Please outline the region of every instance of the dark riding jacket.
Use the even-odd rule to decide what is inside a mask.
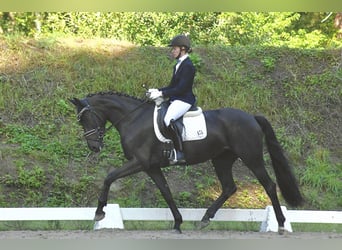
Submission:
[[[196,98],[192,90],[196,71],[194,66],[192,62],[188,56],[187,58],[182,61],[176,73],[175,74],[176,66],[174,66],[173,71],[173,75],[170,84],[166,87],[158,89],[163,92],[162,93],[164,97],[169,97],[170,101],[179,100],[194,105],[196,101]]]

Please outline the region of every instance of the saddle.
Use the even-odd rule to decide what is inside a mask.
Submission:
[[[207,132],[205,120],[203,113],[201,108],[193,105],[187,113],[183,116],[175,121],[175,124],[178,131],[182,136],[182,140],[185,141],[200,140],[206,138]],[[157,137],[161,142],[165,142],[169,143],[171,140],[166,138],[170,138],[169,131],[165,125],[164,120],[165,115],[170,104],[167,100],[158,105],[155,106],[154,117],[154,127],[155,133]]]

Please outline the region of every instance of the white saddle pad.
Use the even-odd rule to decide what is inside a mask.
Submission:
[[[182,133],[182,140],[184,141],[188,141],[201,140],[206,138],[207,134],[207,130],[206,123],[202,110],[199,106],[197,111],[191,111],[186,113],[183,117],[183,121],[184,127]],[[154,110],[153,120],[154,128],[155,133],[157,138],[162,142],[167,142],[171,141],[170,139],[166,138],[162,135],[160,131],[157,123],[157,119],[158,111],[159,107],[156,106]]]

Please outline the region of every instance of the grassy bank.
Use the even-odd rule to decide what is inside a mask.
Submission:
[[[23,206],[95,206],[99,189],[106,174],[109,170],[120,166],[124,160],[116,131],[112,130],[105,136],[106,148],[99,154],[90,154],[82,136],[82,132],[76,120],[74,108],[68,102],[68,98],[77,97],[81,98],[90,93],[113,90],[144,98],[144,89],[140,86],[145,83],[150,87],[165,86],[169,81],[173,63],[167,59],[167,48],[143,47],[107,39],[91,39],[47,37],[38,39],[27,39],[19,37],[1,37],[0,42],[0,158],[1,162],[0,187],[0,207]],[[341,49],[330,50],[298,49],[267,47],[215,47],[194,47],[193,59],[198,69],[195,85],[195,91],[198,98],[198,105],[205,109],[228,107],[239,108],[251,113],[264,115],[271,121],[295,171],[306,199],[306,203],[303,208],[333,210],[342,210],[341,124],[342,118],[342,58]],[[195,167],[175,167],[164,170],[178,205],[182,207],[207,207],[215,198],[219,189],[218,183],[208,162]],[[117,181],[111,186],[110,202],[118,203],[123,207],[166,207],[165,203],[153,183],[142,173]],[[234,167],[234,174],[238,182],[239,192],[224,206],[235,207],[264,207],[269,203],[262,189],[244,166],[239,161]],[[268,155],[265,156],[269,166]]]

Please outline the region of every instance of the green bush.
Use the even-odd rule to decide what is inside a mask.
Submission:
[[[335,47],[342,44],[337,39],[338,30],[333,25],[333,16],[324,23],[320,22],[326,17],[326,13],[280,12],[244,12],[240,13],[228,12],[101,12],[47,12],[41,13],[37,12],[17,13],[0,12],[0,27],[3,33],[8,34],[18,33],[30,36],[38,36],[44,34],[61,34],[87,38],[92,37],[100,37],[121,40],[126,40],[141,45],[166,46],[174,35],[182,33],[189,35],[194,45],[222,44],[229,45],[249,45],[253,44],[273,46],[284,46],[310,48],[320,48],[328,46]]]

